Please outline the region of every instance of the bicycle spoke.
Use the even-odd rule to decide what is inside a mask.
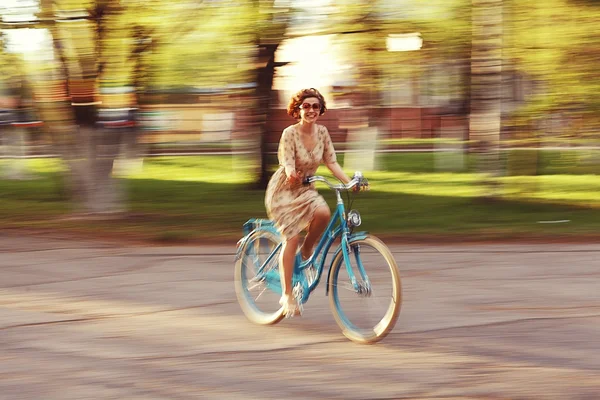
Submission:
[[[266,285],[263,289],[254,300],[257,301],[267,289]]]
[[[247,288],[248,291],[250,291],[264,284],[263,283],[262,281],[257,281],[255,284]],[[251,281],[252,283],[252,280]]]
[[[341,285],[339,284],[331,285],[334,286],[344,289],[348,291],[356,293],[356,291],[351,283],[347,282],[345,282],[345,283]]]

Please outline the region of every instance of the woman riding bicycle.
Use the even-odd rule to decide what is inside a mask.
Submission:
[[[284,130],[280,139],[278,151],[279,168],[272,177],[268,185],[265,198],[265,204],[269,218],[273,220],[283,237],[283,248],[279,265],[283,295],[280,302],[287,317],[299,314],[300,309],[292,293],[292,277],[300,240],[300,233],[307,228],[307,233],[301,247],[299,256],[306,260],[311,255],[314,246],[326,227],[331,215],[329,207],[313,185],[302,185],[304,178],[314,174],[321,163],[325,164],[334,176],[346,184],[351,180],[342,170],[336,159],[335,151],[327,128],[316,123],[318,119],[326,110],[326,100],[316,88],[299,90],[290,100],[287,110],[288,114],[299,121]]]

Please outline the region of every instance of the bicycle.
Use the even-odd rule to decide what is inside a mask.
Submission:
[[[321,176],[313,176],[306,179],[304,183],[323,182],[336,193],[337,206],[312,255],[305,262],[297,254],[292,281],[293,293],[299,305],[306,303],[310,295],[319,284],[330,248],[336,239],[340,239],[329,268],[326,291],[332,313],[344,336],[357,343],[374,343],[384,338],[393,328],[398,318],[401,306],[401,279],[397,265],[388,247],[378,238],[366,232],[354,232],[354,228],[361,225],[361,217],[357,210],[350,210],[346,216],[345,205],[340,192],[355,189],[368,190],[368,182],[358,171],[348,184],[333,184]],[[235,264],[235,288],[238,301],[245,316],[252,322],[264,325],[274,324],[284,319],[284,312],[278,301],[282,294],[279,270],[279,254],[282,246],[280,234],[271,220],[252,218],[243,225],[244,237],[238,241]],[[346,303],[346,294],[350,294],[349,301],[373,299],[375,295],[384,294],[390,302],[383,307],[383,315],[373,323],[358,325],[358,321],[349,315],[357,308]],[[384,265],[384,272],[391,274],[388,278],[380,280],[380,272],[372,271],[367,275],[365,264],[372,266]],[[387,291],[373,285],[374,280],[383,284],[391,284],[391,289]],[[267,298],[264,307],[258,300]],[[373,317],[373,310],[369,309],[368,317]],[[255,289],[259,289],[256,296],[251,294]]]

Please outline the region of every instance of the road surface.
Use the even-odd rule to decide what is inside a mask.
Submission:
[[[373,346],[356,345],[343,338],[331,315],[321,286],[306,305],[304,315],[267,328],[248,323],[236,303],[232,282],[233,246],[187,247],[139,246],[0,234],[0,400],[127,399],[562,399],[600,399],[600,244],[393,245],[392,250],[403,274],[403,310],[395,330],[382,342]]]

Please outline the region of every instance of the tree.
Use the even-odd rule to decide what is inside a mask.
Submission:
[[[212,23],[223,24],[227,15],[218,8],[191,0],[174,3],[160,1],[82,0],[65,1],[41,0],[39,13],[33,21],[21,21],[17,24],[3,24],[3,28],[33,27],[50,31],[56,61],[46,69],[46,77],[62,91],[62,101],[45,102],[41,110],[56,147],[68,167],[66,187],[77,211],[93,214],[120,211],[124,209],[118,182],[112,176],[113,162],[123,141],[132,134],[122,129],[107,129],[104,123],[121,110],[135,108],[140,102],[139,95],[148,88],[166,82],[173,85],[189,82],[202,62],[202,51],[189,52],[190,46],[179,46],[180,40],[191,32],[200,30],[197,23],[200,11],[205,11]],[[176,74],[170,67],[162,68],[173,55],[184,57],[186,62],[178,66]],[[188,62],[195,53],[195,62]],[[212,50],[213,54],[220,52],[218,48]],[[167,49],[166,55],[158,49]],[[218,68],[213,68],[213,77]],[[129,86],[132,90],[121,90]]]
[[[11,162],[4,171],[4,176],[10,179],[27,179],[29,175],[24,157],[27,153],[26,142],[27,131],[23,124],[30,114],[33,100],[31,86],[25,74],[25,63],[19,55],[8,52],[7,41],[4,34],[0,31],[0,140],[4,145],[5,152]]]
[[[74,202],[76,211],[93,214],[113,213],[123,210],[122,193],[117,182],[111,175],[113,163],[123,137],[123,131],[109,130],[98,126],[99,109],[102,104],[102,98],[98,90],[104,80],[108,80],[108,65],[117,57],[123,58],[123,54],[109,51],[111,41],[126,39],[123,29],[118,29],[119,16],[125,11],[119,0],[99,0],[88,4],[86,10],[80,2],[67,3],[65,9],[59,9],[59,3],[52,0],[40,0],[41,11],[38,15],[39,26],[49,28],[57,64],[51,74],[57,75],[65,92],[65,101],[49,103],[43,112],[55,144],[68,168],[66,188]]]
[[[473,28],[471,62],[471,91],[470,138],[478,142],[479,164],[479,171],[487,175],[484,185],[484,197],[494,198],[498,195],[495,190],[496,183],[494,179],[500,174],[499,155],[499,148],[501,121],[501,104],[502,42],[502,0],[472,0],[472,24]]]
[[[255,86],[255,111],[251,117],[254,126],[259,136],[260,167],[258,176],[254,186],[259,189],[265,189],[271,176],[269,157],[267,122],[268,112],[272,106],[272,89],[276,68],[286,64],[285,62],[275,62],[275,56],[276,52],[284,38],[289,22],[289,10],[285,4],[276,7],[274,0],[264,1],[252,1],[255,12],[255,24],[253,44],[258,51],[256,55]]]
[[[564,121],[571,121],[581,119],[583,123],[578,125],[580,132],[571,132],[571,134],[592,134],[600,128],[600,118],[597,111],[600,106],[600,83],[597,66],[600,61],[600,54],[592,49],[600,47],[600,38],[597,34],[597,22],[600,17],[600,8],[596,2],[580,0],[551,0],[544,2],[520,2],[513,0],[505,0],[509,11],[506,23],[509,42],[505,47],[505,58],[514,64],[515,69],[531,82],[531,89],[527,91],[522,105],[509,116],[508,123],[526,134],[545,133],[543,121],[556,114],[561,114]]]

